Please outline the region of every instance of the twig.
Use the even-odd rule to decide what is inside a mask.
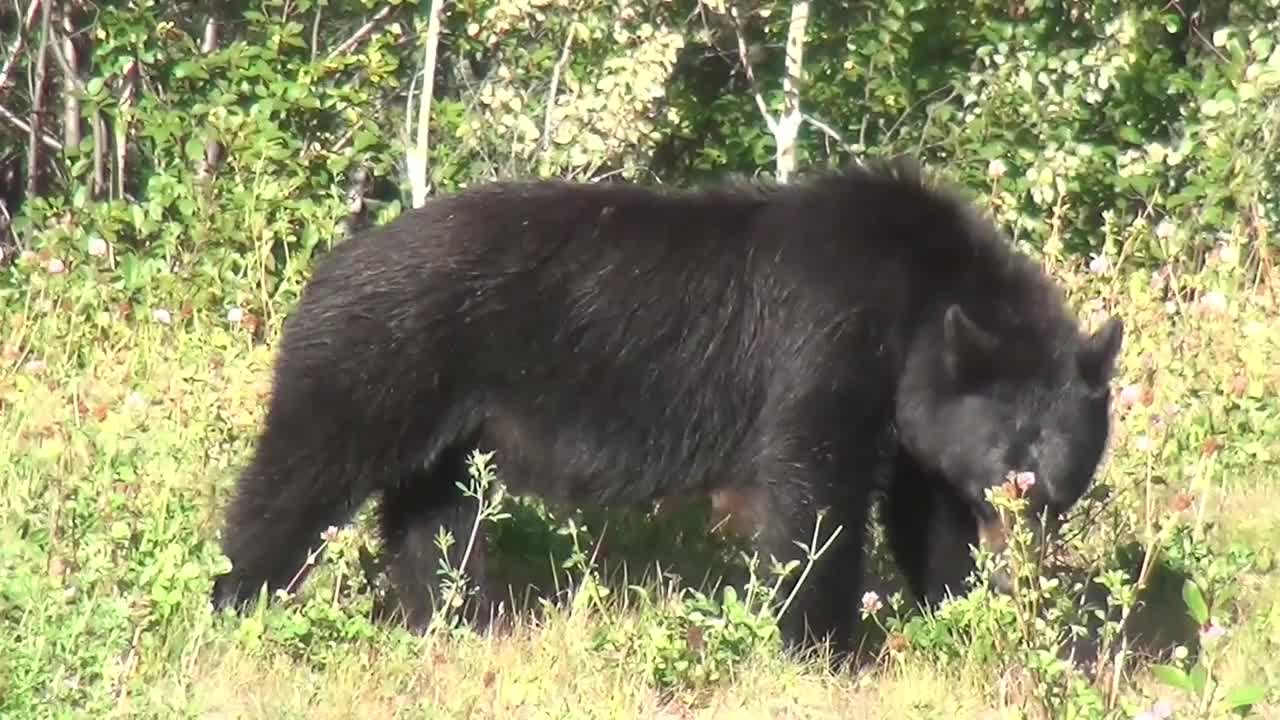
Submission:
[[[131,120],[129,111],[135,100],[141,72],[141,66],[136,59],[130,61],[124,71],[123,86],[119,103],[120,111],[118,119],[114,126],[116,197],[122,199],[125,195],[124,181],[127,174],[128,144]],[[206,156],[209,152],[209,146],[206,145]],[[209,144],[216,145],[216,141]]]
[[[0,119],[4,119],[23,132],[27,133],[31,133],[32,129],[28,123],[0,104]],[[53,136],[41,131],[40,134],[40,140],[43,145],[48,148],[60,152],[63,148],[63,144]]]
[[[51,3],[46,2],[42,4],[41,19],[41,38],[37,56],[29,135],[26,198],[35,198],[39,189],[39,175],[41,155],[40,150],[40,138],[43,133],[41,128],[47,73],[48,40],[50,31],[50,17]]]
[[[221,166],[223,147],[215,135],[211,135],[206,141],[203,157],[197,169],[196,176],[201,182],[207,182]],[[206,19],[201,46],[201,54],[206,56],[215,52],[219,46],[220,27],[217,17],[212,15]]]
[[[952,92],[945,98],[937,102],[930,105],[926,112],[926,118],[924,126],[919,134],[915,154],[919,156],[923,155],[925,145],[924,143],[939,108],[952,100],[960,92],[958,87],[953,87]]]
[[[775,160],[777,181],[785,183],[796,168],[796,140],[803,121],[800,104],[800,88],[803,77],[803,55],[806,30],[810,12],[810,0],[795,0],[792,6],[785,46],[784,72],[782,80],[783,108],[776,117],[770,113],[759,89],[750,60],[743,26],[736,6],[730,6],[729,13],[733,20],[739,54],[752,89],[752,93],[759,110],[775,140],[776,149]]]
[[[140,643],[140,637],[145,627],[145,623],[139,623],[135,628],[125,660],[124,665],[115,681],[116,705],[120,706],[125,703],[128,692],[128,680],[136,668]]]
[[[85,87],[73,67],[72,62],[63,51],[59,43],[55,43],[53,47],[53,55],[61,70],[65,76],[69,78],[76,91],[83,93],[85,92]],[[70,48],[70,25],[65,26],[67,33],[58,39],[65,41]]]
[[[319,50],[319,30],[323,6],[318,3],[316,7],[311,36],[311,51],[310,62],[313,63],[316,61],[317,54]]]
[[[372,33],[376,26],[390,14],[395,6],[385,5],[376,12],[372,18],[363,25],[349,38],[340,44],[326,56],[326,60],[331,60],[337,56],[347,52],[354,47]]]
[[[413,134],[412,124],[414,92],[416,87],[419,73],[413,73],[410,77],[410,84],[407,90],[404,114],[404,124],[402,140],[407,147]],[[355,128],[353,125],[339,141],[336,147],[339,152],[347,141],[354,135]]]
[[[739,54],[752,93],[758,108],[771,133],[776,132],[777,123],[767,107],[759,88],[749,56],[744,29],[735,5],[729,8],[729,13],[733,21]]]
[[[948,96],[932,106],[945,104],[959,94],[959,88],[949,83],[927,93],[922,97],[903,111],[885,134],[886,140],[891,142],[894,135],[912,112],[926,103],[932,98],[950,89]]]
[[[42,6],[41,0],[32,0],[32,4],[28,7],[26,16],[16,38],[10,47],[7,59],[0,71],[0,97],[2,97],[14,66],[24,47],[26,37],[25,33],[30,31],[35,21],[36,13]]]
[[[541,154],[547,153],[549,149],[553,113],[561,74],[570,57],[570,52],[575,31],[573,23],[571,21],[562,49],[561,55],[553,68],[544,115],[544,124],[541,142]]]
[[[94,140],[93,169],[93,182],[92,186],[94,197],[99,198],[103,196],[108,186],[106,163],[107,129],[106,120],[103,112],[100,110],[93,115],[92,127]]]

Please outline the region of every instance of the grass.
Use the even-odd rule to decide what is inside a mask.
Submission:
[[[1024,605],[974,592],[931,619],[891,603],[897,580],[880,552],[867,579],[886,605],[867,622],[866,659],[855,671],[835,672],[777,653],[769,619],[746,593],[680,592],[722,572],[742,577],[732,544],[704,531],[697,508],[659,518],[641,511],[572,515],[509,500],[494,543],[502,579],[538,585],[539,593],[498,632],[478,635],[458,626],[421,638],[368,619],[384,587],[364,552],[377,550],[365,522],[339,533],[303,592],[243,620],[209,612],[210,577],[223,567],[215,536],[227,492],[254,439],[268,389],[272,345],[219,313],[170,313],[167,323],[93,285],[88,261],[72,272],[25,271],[25,290],[10,294],[0,322],[0,455],[5,470],[0,504],[0,717],[220,717],[899,718],[1132,717],[1165,699],[1181,717],[1219,716],[1227,692],[1244,684],[1262,689],[1251,709],[1259,717],[1280,717],[1280,596],[1273,551],[1280,543],[1280,486],[1274,477],[1280,438],[1280,316],[1270,277],[1255,286],[1230,267],[1214,267],[1195,277],[1110,276],[1058,269],[1087,320],[1114,310],[1128,323],[1111,453],[1097,489],[1068,524],[1064,558],[1087,580],[1112,570],[1132,585],[1135,564],[1152,548],[1156,571],[1128,630],[1135,639],[1117,677],[1114,664],[1060,663],[1051,631],[1090,620],[1067,581]],[[1193,660],[1203,649],[1183,595],[1188,577],[1201,589],[1213,624],[1228,630],[1208,656],[1223,687],[1201,716],[1199,698],[1158,681],[1151,663],[1179,664],[1178,642]],[[1160,288],[1173,279],[1182,293],[1170,301]],[[1101,657],[1116,658],[1115,641]]]

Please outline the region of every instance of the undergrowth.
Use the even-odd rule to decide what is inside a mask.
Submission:
[[[1131,329],[1116,390],[1112,446],[1098,483],[1066,523],[1056,543],[1037,550],[1022,528],[1003,557],[979,556],[984,574],[1000,563],[1014,568],[1016,592],[1006,597],[978,588],[928,614],[907,605],[873,527],[868,591],[861,601],[863,649],[852,667],[828,674],[819,658],[784,658],[775,625],[787,595],[777,593],[779,572],[803,574],[804,564],[784,568],[747,552],[739,539],[707,530],[702,506],[662,515],[645,508],[596,511],[554,508],[503,493],[501,458],[480,447],[471,458],[470,500],[485,505],[475,532],[487,532],[510,595],[491,631],[479,634],[456,612],[475,588],[456,568],[441,567],[445,608],[426,637],[412,636],[377,617],[387,589],[368,511],[349,526],[325,531],[307,585],[241,618],[211,613],[207,599],[212,576],[227,569],[214,534],[226,494],[252,442],[268,392],[274,328],[248,328],[235,316],[197,312],[181,317],[139,311],[93,283],[92,258],[73,275],[30,257],[17,264],[28,289],[6,304],[0,398],[0,456],[8,458],[0,515],[0,716],[16,717],[197,714],[210,703],[201,669],[219,660],[309,674],[321,687],[356,672],[408,695],[420,675],[499,642],[566,643],[565,657],[583,672],[613,673],[608,692],[630,700],[624,709],[601,698],[580,697],[562,717],[626,716],[642,701],[695,714],[752,685],[758,695],[737,698],[747,709],[768,707],[772,690],[760,672],[847,689],[821,706],[866,705],[868,689],[914,673],[975,679],[970,701],[1032,718],[1220,717],[1275,708],[1273,661],[1280,612],[1267,539],[1280,536],[1280,523],[1266,524],[1250,538],[1232,527],[1251,512],[1275,514],[1280,502],[1268,476],[1280,436],[1277,306],[1268,284],[1251,288],[1218,262],[1196,276],[1058,270],[1087,321],[1118,311]],[[990,499],[1013,515],[1029,477],[1014,477]],[[537,670],[490,666],[468,692],[486,696],[504,674]],[[402,706],[465,713],[437,691]],[[270,677],[253,677],[243,692],[272,694]],[[1274,504],[1242,509],[1232,499],[1255,496]],[[514,712],[530,706],[494,695],[489,701]],[[826,528],[809,546],[817,554],[836,528]],[[439,542],[473,544],[475,537],[441,538]]]

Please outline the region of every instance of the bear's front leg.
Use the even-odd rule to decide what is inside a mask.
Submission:
[[[885,498],[884,515],[887,541],[894,560],[916,602],[923,605],[935,607],[949,596],[961,596],[969,591],[968,577],[977,569],[971,550],[978,542],[977,524],[969,506],[938,472],[927,470],[904,448],[899,447]]]
[[[825,392],[818,407],[801,403],[783,416],[787,420],[773,424],[764,441],[768,449],[760,454],[758,481],[749,496],[756,505],[750,515],[760,521],[756,540],[762,561],[772,556],[784,564],[794,559],[800,564],[782,585],[777,602],[790,601],[778,622],[785,647],[804,650],[829,641],[835,662],[843,660],[852,650],[856,607],[863,579],[865,527],[878,452],[870,416],[852,417],[848,411],[859,406],[845,403]],[[821,552],[796,589],[811,555]]]

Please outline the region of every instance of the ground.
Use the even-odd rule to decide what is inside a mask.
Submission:
[[[963,604],[937,626],[895,624],[889,598],[896,582],[881,558],[872,582],[884,604],[874,617],[893,635],[883,647],[871,642],[862,671],[838,676],[755,648],[766,627],[745,608],[714,591],[709,604],[675,597],[669,583],[642,594],[613,581],[610,595],[544,607],[491,636],[446,631],[423,639],[364,619],[372,603],[358,549],[370,539],[362,530],[341,532],[300,598],[243,620],[208,612],[209,579],[220,568],[214,535],[229,487],[252,442],[269,385],[273,318],[263,345],[220,315],[186,317],[175,309],[165,324],[149,308],[72,302],[52,276],[0,313],[0,463],[0,716],[7,717],[429,717],[683,718],[826,717],[998,718],[1034,717],[1035,669],[1012,661],[1025,639],[1014,630],[983,628],[981,599]],[[1176,278],[1182,288],[1205,286],[1198,298],[1166,301],[1149,271],[1121,277],[1052,268],[1068,285],[1089,326],[1113,310],[1126,321],[1126,346],[1117,384],[1116,427],[1100,493],[1066,530],[1087,530],[1070,557],[1098,571],[1116,567],[1107,550],[1119,540],[1142,540],[1166,518],[1180,523],[1160,556],[1181,563],[1205,589],[1213,624],[1227,630],[1214,649],[1213,675],[1227,691],[1246,683],[1266,690],[1256,716],[1280,715],[1280,587],[1274,575],[1273,549],[1280,545],[1280,485],[1271,470],[1280,451],[1280,312],[1273,275],[1218,292],[1215,275]],[[635,518],[589,523],[592,540],[577,546],[533,511],[516,504],[497,544],[507,578],[535,579],[549,592],[594,559],[613,578],[621,555],[667,560],[670,547],[717,551],[695,527],[658,530]],[[1192,697],[1159,682],[1145,661],[1119,679],[1111,717],[1131,717],[1165,699],[1184,717],[1191,717]],[[673,564],[690,585],[700,584],[692,553]],[[1167,626],[1185,625],[1186,608],[1164,608]],[[643,584],[633,563],[630,583]]]

